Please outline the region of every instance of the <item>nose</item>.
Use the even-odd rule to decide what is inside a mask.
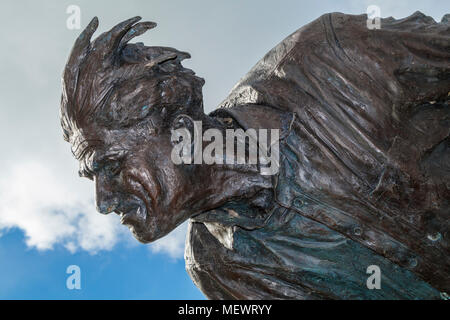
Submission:
[[[96,210],[100,213],[104,214],[108,214],[112,212],[116,209],[119,204],[119,201],[113,189],[113,184],[102,173],[94,177],[95,185],[95,198]]]

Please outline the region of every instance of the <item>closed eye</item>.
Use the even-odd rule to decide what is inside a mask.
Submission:
[[[110,161],[104,166],[105,170],[115,176],[119,174],[120,174],[121,169],[121,165],[120,161]]]

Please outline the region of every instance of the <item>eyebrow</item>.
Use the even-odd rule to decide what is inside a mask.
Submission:
[[[109,160],[120,160],[126,153],[127,152],[122,149],[118,150],[109,150],[105,152],[94,161],[98,162],[103,162]]]
[[[80,163],[79,175],[85,177],[92,178],[97,172],[101,167],[96,170],[90,166],[94,163],[102,163],[108,161],[119,161],[127,152],[122,149],[118,150],[109,150],[101,155],[96,160],[96,150],[91,149],[87,151],[83,154],[83,158],[79,159]],[[92,162],[88,162],[88,157],[92,157]],[[92,152],[90,156],[89,152]]]
[[[80,140],[76,139],[72,144],[72,148],[71,149],[72,153],[77,160],[80,160],[84,158],[86,154],[90,152],[94,147],[98,147],[101,143],[103,141],[96,139],[97,140],[92,139],[88,139]]]
[[[119,156],[124,153],[124,149],[122,146],[121,148],[115,147],[117,148],[112,148],[108,149],[105,153],[106,156]]]

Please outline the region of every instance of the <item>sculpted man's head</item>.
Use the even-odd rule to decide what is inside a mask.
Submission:
[[[150,242],[162,237],[195,213],[210,209],[233,197],[248,191],[235,172],[226,169],[218,170],[206,165],[175,165],[171,160],[171,131],[187,119],[202,121],[204,126],[222,127],[220,122],[204,114],[201,88],[205,82],[192,71],[183,67],[180,62],[190,55],[172,48],[145,46],[141,43],[128,44],[131,39],[156,26],[153,22],[137,22],[141,19],[137,17],[121,23],[91,42],[91,38],[98,26],[98,21],[95,17],[76,41],[66,66],[63,77],[63,90],[61,106],[61,121],[65,140],[71,143],[73,155],[80,161],[80,175],[95,181],[97,211],[104,214],[114,212],[121,215],[122,223],[129,226],[136,238],[142,242]]]

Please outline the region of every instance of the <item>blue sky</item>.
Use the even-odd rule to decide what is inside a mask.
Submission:
[[[13,230],[2,236],[0,248],[0,299],[205,299],[200,291],[195,287],[185,271],[183,259],[170,259],[164,254],[156,254],[151,252],[144,246],[139,246],[132,249],[123,245],[118,245],[112,250],[92,255],[85,251],[73,254],[58,246],[54,250],[44,252],[28,248],[23,241],[23,233],[17,230]],[[79,265],[81,272],[81,290],[67,290],[66,285],[67,276],[66,270],[69,265]]]
[[[319,1],[266,1],[261,0],[233,1],[182,0],[73,1],[45,0],[41,1],[8,0],[2,1],[0,13],[0,38],[3,42],[0,54],[0,165],[2,172],[0,179],[0,299],[204,299],[185,272],[183,256],[185,224],[166,237],[151,245],[142,245],[132,238],[127,229],[119,224],[117,217],[97,214],[93,206],[93,186],[91,182],[77,177],[78,165],[71,156],[69,145],[63,141],[59,123],[60,77],[72,44],[81,30],[69,30],[66,26],[68,5],[78,5],[81,10],[81,23],[84,27],[95,14],[99,17],[100,25],[97,35],[123,20],[136,15],[158,23],[158,27],[137,39],[149,45],[164,45],[190,52],[193,58],[183,63],[207,81],[204,90],[205,110],[210,111],[224,99],[231,88],[267,51],[295,30],[325,13],[337,11],[355,14],[365,13],[368,5],[379,5],[383,17],[392,16],[401,18],[420,10],[438,20],[450,10],[449,0],[408,1],[404,0],[390,1],[327,0]],[[67,290],[66,285],[66,267],[77,264],[81,269],[82,290]]]

